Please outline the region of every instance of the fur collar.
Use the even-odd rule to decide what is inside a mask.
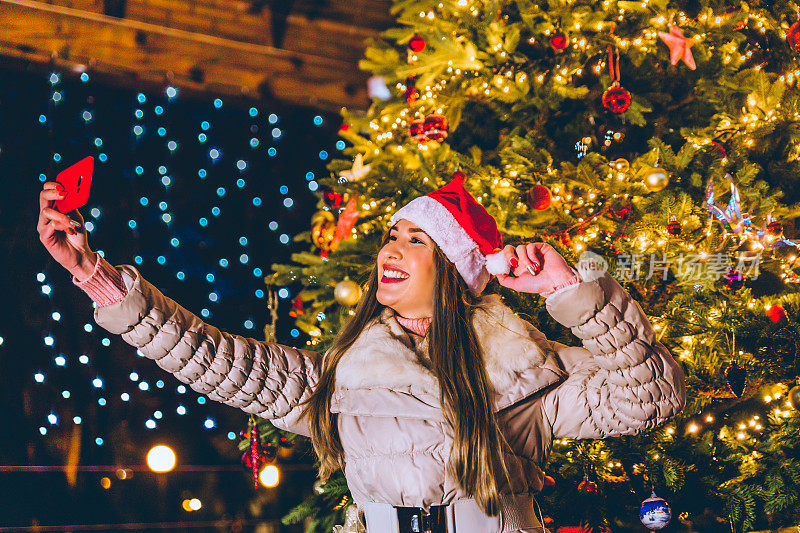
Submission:
[[[484,357],[488,375],[498,395],[499,404],[505,404],[517,397],[524,397],[563,378],[566,374],[561,367],[553,348],[542,333],[528,322],[523,320],[504,304],[498,294],[483,295],[480,308],[474,313],[473,323]],[[339,362],[336,373],[336,390],[377,388],[399,390],[439,397],[438,381],[425,363],[429,336],[424,337],[416,346],[411,337],[396,319],[394,310],[387,307],[365,329]]]

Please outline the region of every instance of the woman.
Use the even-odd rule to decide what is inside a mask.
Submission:
[[[685,402],[684,373],[655,335],[643,311],[614,279],[582,262],[574,269],[549,245],[538,243],[502,248],[496,222],[456,178],[443,188],[413,200],[393,215],[362,297],[353,314],[325,355],[221,332],[163,295],[130,265],[112,266],[89,249],[80,213],[60,214],[49,206],[61,197],[53,183],[46,183],[40,197],[39,235],[48,252],[73,275],[73,281],[98,303],[93,315],[100,326],[124,339],[177,378],[208,397],[271,420],[278,427],[311,437],[321,463],[322,479],[342,467],[355,501],[364,512],[368,533],[426,531],[468,533],[545,531],[534,512],[533,495],[542,488],[545,464],[554,438],[599,438],[631,434],[660,425],[681,410]],[[494,273],[504,287],[545,296],[548,312],[581,339],[584,347],[572,347],[548,340],[536,328],[513,313],[497,295],[480,295]]]

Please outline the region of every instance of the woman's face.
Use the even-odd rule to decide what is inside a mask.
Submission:
[[[391,228],[388,242],[379,251],[377,263],[379,282],[376,297],[381,304],[393,308],[399,315],[408,318],[432,317],[435,275],[434,262],[434,243],[424,231],[405,219],[401,219]]]

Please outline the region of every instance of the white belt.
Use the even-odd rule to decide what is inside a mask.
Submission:
[[[497,533],[523,530],[538,533],[548,533],[537,517],[534,508],[535,499],[532,494],[500,494],[500,512],[498,516],[490,517],[485,514],[473,499],[457,500],[445,507],[447,529],[447,533]],[[400,526],[396,509],[391,504],[372,502],[366,502],[358,506],[364,511],[367,533],[399,533]]]

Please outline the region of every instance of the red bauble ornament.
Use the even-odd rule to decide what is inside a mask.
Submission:
[[[294,317],[305,314],[303,307],[303,302],[299,294],[293,301],[293,308],[288,312],[289,316]]]
[[[617,209],[610,207],[609,210],[609,218],[615,219],[624,223],[628,218],[630,214],[630,205],[625,205]]]
[[[795,22],[789,29],[787,33],[787,42],[791,48],[797,51],[800,51],[800,22]]]
[[[579,484],[577,489],[579,493],[588,494],[593,494],[597,493],[597,484],[587,479],[585,479]]]
[[[559,243],[565,246],[568,246],[572,244],[571,238],[567,232],[559,232],[553,235],[555,239],[557,239]]]
[[[744,278],[743,274],[739,271],[734,269],[729,272],[724,278],[726,286],[731,290],[735,292],[742,288],[744,284]]]
[[[342,123],[338,129],[339,132],[348,131],[350,127],[351,126],[347,123]]]
[[[467,181],[466,180],[466,175],[463,171],[458,170],[452,175],[452,179],[459,180],[463,182]]]
[[[682,224],[675,219],[677,218],[673,216],[670,220],[666,227],[669,234],[674,236],[679,235],[682,231]]]
[[[332,208],[338,208],[341,204],[343,200],[343,194],[335,192],[331,189],[327,189],[323,191],[323,199],[326,205]]]
[[[449,126],[446,117],[439,115],[430,115],[425,120],[424,127],[426,131],[426,134],[429,140],[434,140],[440,142],[445,139],[448,135]]]
[[[734,361],[725,369],[725,378],[732,391],[737,397],[741,397],[745,387],[747,373],[744,367]]]
[[[426,44],[425,41],[419,34],[413,36],[410,40],[408,44],[409,47],[413,52],[418,53],[425,49]]]
[[[551,47],[554,51],[559,52],[565,50],[568,44],[568,40],[566,36],[563,32],[559,31],[550,37],[549,42]]]
[[[778,222],[770,222],[766,227],[767,232],[773,236],[780,236],[783,232],[783,227],[782,223]]]
[[[631,93],[625,89],[616,80],[610,87],[606,89],[602,96],[602,100],[604,107],[615,113],[621,113],[625,111],[630,107],[631,101]]]
[[[408,78],[406,81],[406,87],[404,95],[407,103],[411,104],[419,98],[420,94],[418,90],[414,85],[415,81],[414,78]]]
[[[537,184],[527,192],[527,202],[530,207],[535,210],[545,210],[551,205],[551,195],[549,190],[545,185]]]
[[[778,322],[786,318],[786,313],[781,305],[777,304],[770,307],[766,312],[767,316],[774,322]]]
[[[421,143],[425,143],[432,140],[440,142],[447,137],[449,128],[447,119],[442,115],[433,114],[423,119],[415,119],[410,126],[410,134],[413,139]]]

